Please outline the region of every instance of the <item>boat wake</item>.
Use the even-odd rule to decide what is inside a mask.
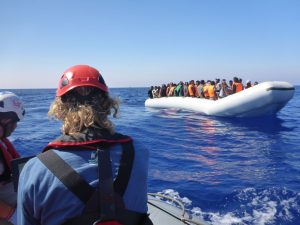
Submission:
[[[182,197],[179,193],[172,189],[166,189],[159,193],[173,198],[182,202],[186,209],[191,215],[207,222],[207,224],[216,225],[248,225],[252,224],[259,225],[288,224],[296,224],[300,219],[299,215],[300,211],[300,194],[295,193],[286,189],[271,188],[264,190],[258,190],[254,188],[247,188],[240,191],[236,191],[220,200],[219,202],[210,202],[208,207],[205,207],[205,210],[199,207],[193,205],[192,201],[186,197]],[[169,204],[175,204],[171,201],[168,201]]]

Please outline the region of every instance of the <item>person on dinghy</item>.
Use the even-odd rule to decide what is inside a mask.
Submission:
[[[12,178],[11,176],[12,172],[11,161],[16,158],[21,157],[12,144],[7,138],[12,134],[17,126],[17,123],[22,120],[25,114],[25,110],[22,102],[18,96],[11,92],[0,92],[0,224],[4,224],[4,220],[10,220],[15,210],[16,206],[17,196],[13,186]]]
[[[107,85],[99,71],[92,67],[85,65],[77,65],[66,70],[60,80],[55,99],[50,108],[49,112],[50,116],[63,122],[62,129],[63,135],[48,144],[41,154],[26,163],[20,175],[18,194],[18,225],[25,225],[72,225],[76,224],[85,225],[100,224],[113,225],[130,225],[149,224],[149,220],[147,216],[147,185],[148,163],[148,150],[140,143],[128,136],[115,132],[113,124],[107,117],[112,113],[114,117],[118,112],[118,101],[110,97]]]
[[[244,89],[242,83],[241,84],[241,79],[239,79],[236,77],[234,77],[233,80],[234,81],[233,84],[232,89],[232,93],[236,93],[240,92]]]

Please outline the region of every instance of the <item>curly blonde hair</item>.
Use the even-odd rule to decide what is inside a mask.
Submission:
[[[112,98],[106,93],[95,88],[89,87],[90,92],[87,96],[83,96],[76,92],[76,88],[73,90],[60,97],[56,97],[54,101],[51,105],[48,113],[48,117],[63,121],[62,131],[65,135],[78,133],[87,128],[101,128],[106,129],[112,134],[114,134],[114,124],[107,117],[112,114],[114,118],[117,116],[119,109],[119,100]]]

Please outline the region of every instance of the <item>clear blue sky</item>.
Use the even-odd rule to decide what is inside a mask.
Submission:
[[[104,1],[97,0],[0,0],[0,70],[1,82],[0,89],[11,88],[55,88],[62,73],[66,68],[76,64],[88,64],[95,67],[101,71],[109,87],[143,87],[170,82],[186,81],[192,79],[213,79],[217,77],[230,79],[234,76],[242,77],[244,81],[248,79],[255,81],[276,80],[283,80],[300,85],[300,1],[296,0],[161,0]]]

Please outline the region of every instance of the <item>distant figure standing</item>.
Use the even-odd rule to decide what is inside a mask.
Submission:
[[[195,86],[194,80],[192,80],[189,82],[188,91],[188,96],[191,97],[195,97],[195,89],[194,84]]]
[[[158,98],[159,96],[159,90],[157,86],[156,85],[152,91],[152,94],[153,98]]]
[[[217,96],[219,96],[219,95],[221,88],[222,84],[221,86],[220,80],[221,79],[217,78],[215,80],[215,88]]]
[[[239,81],[241,80],[236,77],[234,77],[233,80],[234,81],[233,84],[232,93],[237,93],[243,90],[243,86],[241,82]]]
[[[183,82],[181,82],[183,81],[179,82],[177,86],[175,87],[174,92],[174,96],[184,96],[183,89]]]
[[[203,89],[205,84],[204,80],[201,80],[197,88],[198,90],[199,98],[204,98],[204,93]]]
[[[175,83],[171,83],[170,86],[168,94],[169,97],[174,96],[174,92],[176,85]]]
[[[231,80],[229,80],[229,87],[232,95],[233,85],[233,81]]]
[[[166,89],[167,89],[165,84],[163,84],[160,90],[160,97],[166,97],[167,96],[166,93]]]
[[[213,81],[211,81],[210,84],[207,89],[210,101],[211,100],[217,100],[218,98],[216,91],[215,84],[215,82]]]
[[[153,92],[152,94],[153,88],[153,87],[152,85],[148,91],[148,96],[151,100],[153,97]]]
[[[220,98],[223,98],[229,95],[230,94],[229,90],[230,91],[227,84],[225,79],[223,79],[221,85],[221,89],[219,95]]]
[[[200,97],[200,95],[198,91],[198,87],[200,84],[200,82],[201,81],[197,80],[194,86],[194,96],[198,98]]]
[[[189,96],[188,95],[188,82],[184,82],[183,88],[184,96],[185,97]]]
[[[211,85],[211,81],[209,80],[208,79],[203,88],[204,97],[207,99],[209,99],[208,87]]]
[[[246,83],[245,89],[247,89],[251,87],[252,87],[251,81],[249,80],[247,80]]]

